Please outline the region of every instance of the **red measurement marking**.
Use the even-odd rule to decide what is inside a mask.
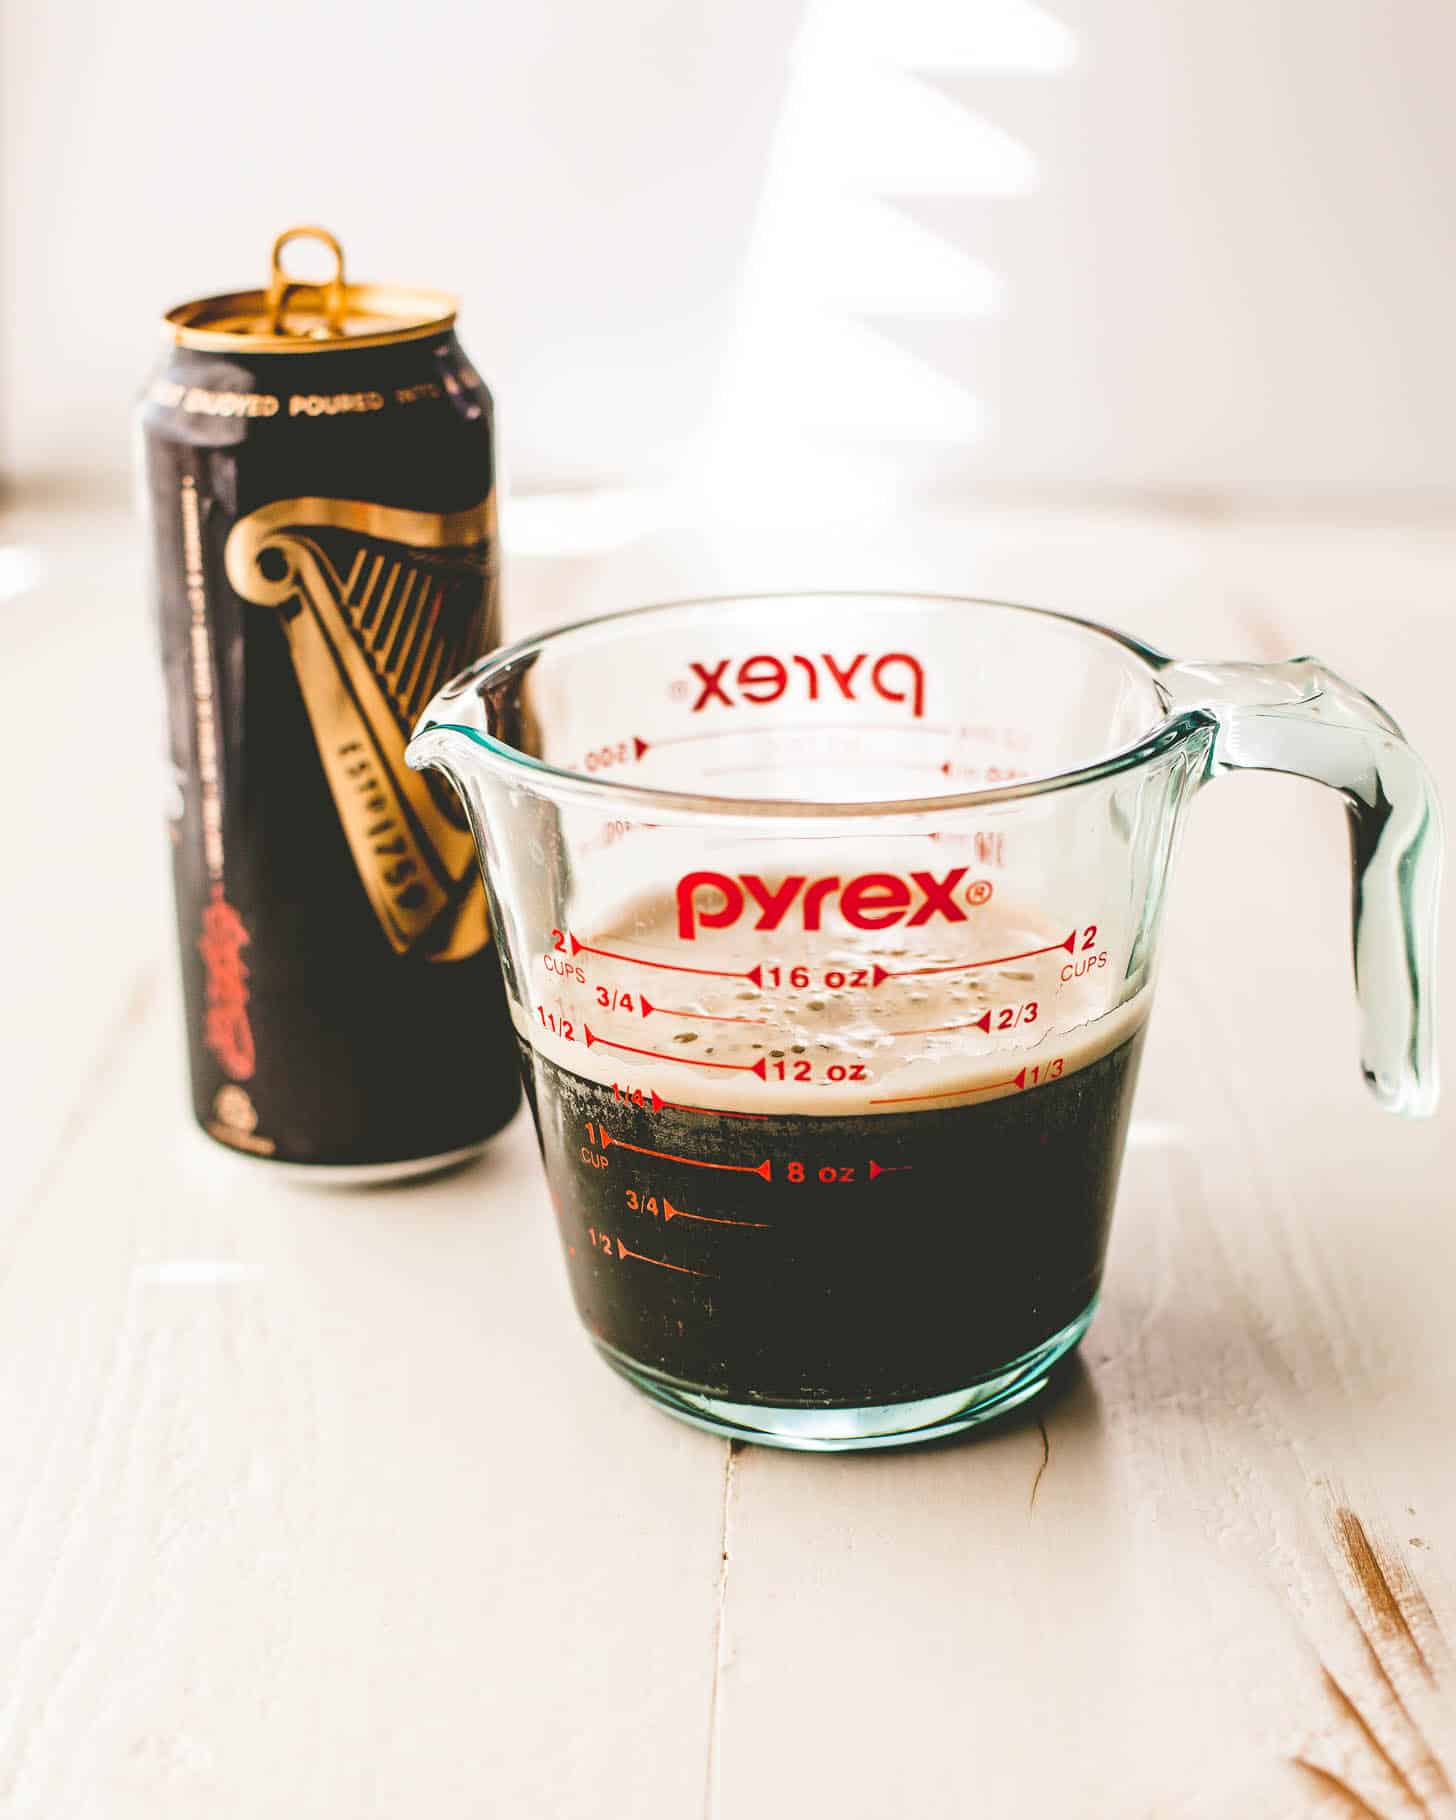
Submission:
[[[629,1248],[618,1238],[616,1242],[618,1257],[622,1260],[630,1258],[683,1274],[688,1274],[700,1277],[708,1274],[670,1263],[635,1251]]]
[[[876,987],[888,978],[910,977],[976,969],[1031,958],[1060,950],[1073,953],[1077,932],[1074,928],[1063,941],[1039,948],[1010,955],[904,970],[889,971],[875,963],[871,984]]]
[[[989,1008],[981,1016],[973,1020],[952,1023],[940,1026],[926,1027],[893,1032],[895,1036],[943,1033],[972,1028],[978,1028],[989,1033],[992,1013]]]
[[[583,943],[573,933],[570,938],[572,956],[585,952],[631,964],[664,970],[677,971],[722,978],[745,979],[757,986],[763,985],[761,967],[756,966],[746,971],[730,971],[691,967],[628,955]]]
[[[672,1109],[701,1114],[705,1116],[750,1119],[764,1119],[774,1116],[770,1114],[758,1114],[750,1112],[715,1109],[664,1100],[653,1090],[650,1095],[653,1112],[659,1112],[664,1109]]]
[[[895,1036],[943,1033],[972,1028],[977,1028],[989,1034],[992,1028],[992,1018],[1009,1009],[1008,1007],[989,1008],[976,1019],[938,1026],[894,1031]],[[1013,1023],[998,1022],[998,1028],[1014,1028],[1028,1021],[1036,1021],[1026,1017],[1027,1005],[1014,1007],[1015,1015]]]
[[[734,1064],[708,1061],[687,1055],[674,1055],[633,1046],[600,1037],[584,1026],[586,1044],[589,1048],[596,1044],[655,1059],[695,1066],[724,1070],[753,1072],[762,1080],[767,1080],[766,1061],[762,1057],[752,1064]]]
[[[643,1155],[699,1167],[731,1172],[752,1173],[767,1181],[771,1180],[771,1159],[766,1159],[758,1165],[739,1165],[716,1162],[670,1153],[666,1153],[631,1143],[612,1136],[598,1123],[597,1128],[603,1150],[615,1146]]]
[[[785,760],[767,760],[761,763],[728,765],[704,768],[703,776],[720,777],[779,771],[783,769]],[[922,772],[930,768],[933,762],[929,758],[918,760],[909,759],[901,760],[875,758],[875,770],[897,769]]]
[[[699,1214],[676,1208],[664,1197],[663,1203],[664,1211],[663,1217],[665,1222],[675,1218],[685,1218],[700,1222],[767,1229],[768,1223],[739,1220]]]
[[[701,1114],[705,1116],[756,1119],[768,1118],[775,1115],[714,1109],[685,1103],[665,1101],[654,1089],[649,1089],[647,1095],[643,1096],[641,1090],[623,1086],[619,1083],[613,1083],[614,1096],[643,1108],[650,1103],[651,1110],[656,1114],[666,1108]]]
[[[961,729],[952,725],[924,723],[906,725],[862,722],[817,722],[797,727],[771,729],[766,732],[752,727],[720,729],[656,739],[650,744],[654,747],[724,739],[749,738],[793,739],[810,738],[827,732],[850,732],[862,735],[960,736]]]
[[[1015,1077],[983,1084],[977,1087],[964,1087],[931,1094],[913,1094],[872,1099],[869,1104],[882,1104],[959,1097],[965,1094],[985,1092],[996,1088],[1014,1086],[1019,1089],[1024,1089],[1027,1070],[1023,1067]]]
[[[875,1160],[871,1159],[868,1166],[869,1179],[873,1181],[885,1173],[904,1172],[913,1169],[914,1165],[903,1165],[887,1166],[878,1164]]]
[[[742,1016],[734,1016],[676,1009],[655,1005],[639,994],[642,1015],[644,1019],[654,1013],[678,1017],[692,1021],[696,1020],[715,1021],[740,1024],[767,1025],[769,1020]]]

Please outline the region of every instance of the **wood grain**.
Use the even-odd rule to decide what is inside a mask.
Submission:
[[[11,800],[0,1033],[7,1172],[0,1241],[0,1813],[8,1820],[541,1816],[543,1820],[752,1820],[791,1815],[1198,1820],[1455,1815],[1456,1365],[1449,1119],[1407,1127],[1378,1113],[1356,1076],[1343,812],[1328,794],[1279,778],[1228,779],[1195,804],[1167,919],[1163,968],[1101,1310],[1082,1353],[1038,1407],[969,1441],[895,1455],[815,1458],[729,1447],[661,1417],[594,1363],[572,1320],[528,1125],[519,1121],[478,1169],[409,1190],[327,1196],[220,1153],[185,1129],[157,788],[155,698],[137,560],[125,521],[60,515],[10,525],[47,559],[43,588],[2,610]],[[809,537],[671,533],[596,560],[515,565],[516,630],[647,597],[800,583],[969,589],[1093,612],[1189,655],[1274,657],[1309,647],[1390,702],[1448,785],[1456,775],[1456,727],[1445,699],[1456,538],[1450,532],[1000,511]]]

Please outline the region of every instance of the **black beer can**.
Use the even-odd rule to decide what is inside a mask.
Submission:
[[[345,282],[339,243],[320,228],[294,228],[274,243],[269,288],[186,303],[166,316],[170,353],[141,404],[139,437],[169,720],[173,867],[194,1108],[203,1130],[232,1149],[340,1180],[407,1176],[463,1159],[510,1118],[520,1099],[515,1049],[471,831],[459,803],[435,775],[410,771],[402,754],[417,714],[443,680],[499,643],[493,399],[454,335],[454,301],[441,293]],[[323,243],[334,269],[321,284],[287,278],[280,263],[285,244],[300,237]]]

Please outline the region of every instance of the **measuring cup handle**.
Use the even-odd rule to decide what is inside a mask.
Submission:
[[[1354,973],[1360,1011],[1362,1065],[1368,1084],[1386,1109],[1411,1116],[1429,1116],[1437,1104],[1438,1085],[1433,1043],[1434,965],[1442,847],[1441,812],[1429,772],[1391,717],[1375,702],[1312,657],[1274,664],[1171,663],[1159,674],[1177,709],[1205,710],[1217,726],[1207,769],[1210,777],[1238,770],[1269,770],[1312,779],[1338,790],[1347,805],[1351,832]]]

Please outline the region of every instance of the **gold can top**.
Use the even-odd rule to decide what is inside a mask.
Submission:
[[[384,345],[430,336],[452,328],[458,301],[448,293],[424,289],[349,283],[345,280],[343,251],[335,235],[320,226],[305,225],[287,228],[273,243],[267,289],[223,294],[179,305],[167,313],[163,322],[170,340],[183,347],[216,352],[310,353]],[[334,262],[330,276],[318,282],[292,278],[280,263],[284,248],[295,240],[311,240],[322,244]]]

